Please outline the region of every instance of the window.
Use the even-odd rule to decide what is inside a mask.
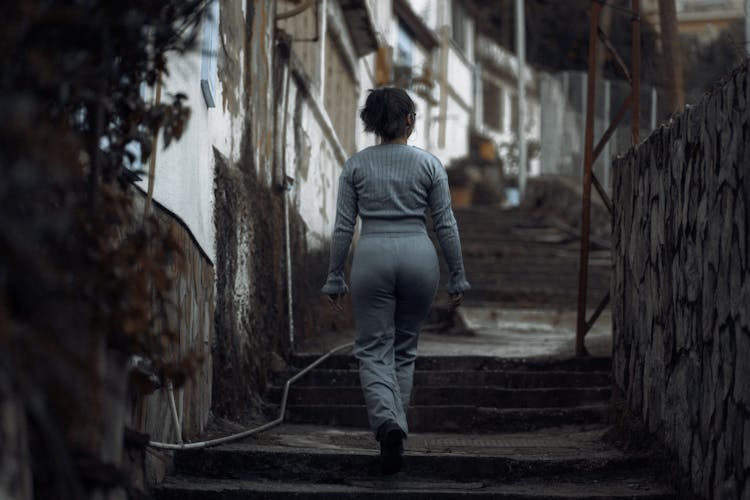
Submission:
[[[482,96],[483,102],[483,123],[494,130],[502,131],[504,127],[504,105],[502,88],[492,82],[487,80],[483,80],[483,92]]]
[[[394,62],[394,85],[408,88],[411,82],[413,61],[414,41],[414,36],[410,29],[400,20],[397,29],[397,35],[396,48]]]
[[[460,50],[465,54],[467,50],[467,34],[466,27],[468,16],[465,8],[458,0],[454,0],[452,4],[452,39]]]
[[[408,27],[401,21],[399,21],[398,25],[396,55],[395,60],[396,65],[411,66],[413,62],[413,51],[414,47],[413,36]]]
[[[217,71],[217,56],[219,37],[219,4],[218,0],[212,0],[208,7],[203,23],[202,40],[201,49],[202,53],[201,70],[201,88],[207,107],[211,108],[215,107]]]

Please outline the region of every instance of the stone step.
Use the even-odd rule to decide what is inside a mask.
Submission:
[[[527,275],[539,279],[546,277],[550,279],[569,275],[578,271],[578,259],[557,259],[552,263],[548,262],[545,266],[537,266],[533,262],[521,261],[512,258],[498,257],[494,256],[490,257],[473,258],[464,256],[464,265],[469,269],[499,275]],[[611,263],[593,263],[589,266],[589,270],[597,274],[608,275],[611,270]],[[447,271],[447,265],[440,265],[441,271]]]
[[[611,385],[611,375],[609,371],[534,371],[495,370],[489,371],[467,371],[453,370],[447,371],[417,370],[414,374],[414,388],[421,387],[440,386],[444,387],[461,386],[491,386],[511,388],[595,387],[607,386]],[[294,387],[305,386],[323,386],[336,387],[355,386],[359,384],[359,375],[356,369],[315,369],[296,382]],[[286,379],[279,379],[277,383],[284,384]]]
[[[470,405],[434,405],[428,406],[412,405],[409,409],[407,418],[412,432],[474,432],[525,431],[565,425],[602,424],[606,422],[609,410],[608,404],[591,404],[576,407],[524,408],[493,408]],[[317,404],[315,405],[288,405],[286,418],[288,422],[359,428],[366,430],[369,426],[365,405],[353,405]]]
[[[462,253],[464,257],[474,259],[493,258],[513,259],[523,263],[553,264],[558,260],[578,261],[580,249],[578,245],[559,245],[552,247],[548,245],[531,245],[523,243],[508,243],[504,242],[496,244],[486,240],[476,241],[462,238]],[[590,254],[591,260],[598,262],[611,262],[611,252],[607,250],[591,249]]]
[[[468,386],[460,387],[453,387],[415,387],[412,393],[412,404],[417,406],[446,405],[471,405],[492,408],[534,408],[571,407],[607,401],[612,391],[608,387],[568,388],[515,389],[495,387]],[[364,405],[364,399],[361,387],[357,386],[346,387],[312,386],[291,387],[288,404],[299,405],[333,404],[342,405]],[[281,402],[283,391],[282,387],[271,387],[268,393],[268,401]]]
[[[551,247],[547,246],[520,244],[494,244],[488,241],[467,241],[462,238],[462,254],[465,260],[484,259],[490,259],[513,260],[525,265],[531,266],[535,264],[544,265],[554,265],[558,262],[572,261],[578,263],[580,247],[571,245]],[[605,250],[593,250],[589,251],[591,261],[603,265],[612,262],[611,253]]]
[[[406,458],[404,471],[394,476],[382,477],[378,472],[377,445],[370,431],[357,431],[318,426],[285,424],[241,442],[200,450],[182,450],[175,453],[176,476],[170,477],[153,492],[157,500],[181,499],[290,498],[435,498],[590,499],[594,498],[667,499],[675,498],[672,490],[657,482],[650,457],[642,454],[627,454],[606,445],[601,439],[608,429],[602,425],[561,427],[532,432],[487,434],[456,434],[412,433],[405,443]]]
[[[502,275],[492,275],[476,273],[477,279],[472,279],[471,284],[472,288],[466,295],[476,291],[513,290],[530,290],[534,289],[551,290],[557,293],[567,293],[574,292],[577,297],[578,285],[577,279],[560,277],[542,279],[531,277],[525,278]],[[588,287],[593,289],[606,290],[610,289],[610,284],[609,277],[601,276],[589,276]],[[447,273],[443,281],[448,282]]]
[[[550,273],[546,272],[540,273],[533,271],[529,271],[522,269],[507,269],[503,270],[493,269],[472,269],[470,263],[467,263],[466,267],[467,277],[473,270],[475,276],[472,280],[472,287],[475,283],[482,284],[497,284],[506,285],[510,283],[518,283],[520,279],[524,285],[532,283],[555,287],[577,285],[578,276],[577,271],[577,267],[567,267],[556,272]],[[599,272],[594,272],[590,277],[597,282],[609,286],[610,278],[609,273]]]
[[[519,286],[512,281],[505,281],[507,282],[485,283],[480,282],[476,284],[472,283],[472,289],[464,294],[466,298],[473,296],[499,297],[512,296],[514,293],[520,296],[537,293],[553,297],[564,297],[573,300],[577,300],[578,290],[577,283],[569,283],[562,285],[558,285],[547,283],[524,283],[523,286]],[[603,297],[609,289],[608,283],[597,283],[596,280],[591,280],[588,286],[587,296],[599,298]],[[446,276],[445,283],[448,281]]]
[[[482,498],[500,500],[617,500],[621,499],[638,500],[670,500],[676,497],[671,489],[637,476],[619,477],[594,483],[574,482],[569,478],[529,480],[511,484],[489,484],[485,481],[468,482],[462,481],[424,481],[408,478],[383,478],[367,480],[347,480],[344,484],[338,483],[331,484],[282,480],[233,480],[221,479],[207,480],[190,477],[176,477],[168,479],[154,491],[156,500],[238,500],[257,499],[272,500],[301,499],[350,500],[389,498],[389,500]]]
[[[464,301],[467,305],[478,305],[497,306],[497,304],[506,304],[511,305],[525,302],[534,307],[554,305],[559,306],[574,307],[577,303],[577,288],[558,289],[546,287],[525,287],[503,288],[473,289],[466,293]],[[605,287],[595,288],[589,287],[587,294],[587,304],[592,305],[598,304],[609,290]]]
[[[594,372],[611,371],[611,356],[597,356],[573,357],[565,359],[553,358],[532,358],[528,359],[512,358],[500,358],[484,356],[425,356],[416,358],[415,371],[494,371],[505,370],[535,372],[548,371]],[[325,369],[357,369],[357,361],[353,356],[340,354],[331,356],[318,367]],[[295,367],[305,367],[317,360],[321,354],[298,353],[292,357],[291,364]]]
[[[408,475],[422,478],[464,480],[502,478],[503,482],[512,481],[531,476],[537,477],[572,474],[585,474],[590,478],[646,469],[650,464],[648,456],[641,454],[626,454],[616,449],[604,447],[601,439],[607,428],[599,426],[594,428],[564,427],[533,433],[505,433],[482,435],[412,433],[405,443]],[[379,476],[377,455],[378,445],[370,432],[286,424],[265,434],[243,442],[200,450],[182,450],[175,453],[175,467],[179,474],[217,478],[262,479],[301,479],[317,482],[333,482],[355,477]]]

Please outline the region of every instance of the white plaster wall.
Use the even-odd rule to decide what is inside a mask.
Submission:
[[[377,34],[381,42],[386,41],[391,39],[391,31],[393,28],[392,18],[393,12],[392,0],[368,0],[373,18],[373,23]]]
[[[375,59],[373,54],[360,59],[359,63],[360,87],[358,102],[356,122],[356,150],[359,151],[376,143],[376,138],[374,134],[365,132],[363,123],[359,117],[359,112],[364,106],[370,89],[375,88],[374,75],[374,71]]]
[[[234,117],[223,105],[223,91],[221,82],[217,77],[216,84],[215,108],[207,108],[200,86],[201,70],[201,43],[202,29],[200,35],[195,49],[183,55],[175,54],[168,58],[169,75],[165,76],[161,98],[166,99],[169,94],[181,92],[187,95],[187,104],[191,109],[191,116],[182,137],[164,150],[161,134],[155,149],[156,156],[154,186],[154,199],[176,215],[183,221],[211,261],[215,262],[215,229],[213,217],[214,197],[214,163],[213,146],[232,161],[238,160],[244,113]],[[145,191],[148,187],[148,181],[146,177],[137,184]]]
[[[430,129],[431,143],[435,145],[431,152],[440,159],[443,164],[447,166],[454,160],[467,156],[469,151],[468,136],[470,125],[471,116],[469,111],[464,108],[453,96],[448,95],[447,99],[446,114],[446,124],[445,145],[441,148],[438,143],[439,124],[439,120],[435,120]],[[438,107],[434,109],[435,117],[439,112]]]
[[[289,93],[288,124],[285,136],[286,146],[286,172],[294,181],[292,200],[294,208],[300,215],[308,230],[307,243],[310,250],[318,249],[331,235],[335,218],[338,181],[344,159],[328,133],[319,113],[315,111],[316,103],[309,98],[303,101],[300,113],[295,113],[295,107],[299,97],[299,90],[296,83],[292,80]],[[306,165],[305,169],[299,169],[301,163]]]
[[[408,140],[409,144],[431,152],[433,146],[430,140],[429,134],[430,117],[431,109],[427,101],[413,92],[408,92],[414,102],[417,109],[417,114],[414,127],[414,131]]]
[[[460,55],[457,49],[451,45],[448,54],[448,68],[447,72],[449,84],[461,100],[469,106],[473,106],[473,65],[468,62],[462,55]]]

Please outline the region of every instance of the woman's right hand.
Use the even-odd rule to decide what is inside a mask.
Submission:
[[[464,295],[463,292],[457,292],[459,293],[455,293],[449,294],[449,306],[451,310],[453,310],[460,306],[463,300]]]

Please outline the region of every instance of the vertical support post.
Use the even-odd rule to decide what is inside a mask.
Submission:
[[[320,15],[318,20],[319,46],[318,48],[319,52],[319,62],[317,70],[318,74],[317,80],[319,84],[319,90],[318,88],[320,102],[323,102],[325,90],[326,66],[327,25],[327,0],[319,0],[317,7],[320,9]]]
[[[587,100],[588,84],[588,74],[582,74],[580,79],[581,97],[581,129],[585,131],[586,127],[586,118],[588,106]],[[583,143],[581,146],[585,152],[585,132],[583,135]],[[583,173],[581,170],[581,180],[583,177]]]
[[[656,88],[655,86],[651,86],[651,98],[650,121],[650,131],[656,130],[657,122],[657,114],[658,98]]]
[[[525,193],[527,174],[527,155],[525,129],[526,103],[524,69],[525,63],[525,23],[524,0],[516,0],[516,38],[517,58],[518,66],[517,71],[518,89],[517,96],[518,102],[517,139],[519,151],[519,199],[523,200]]]
[[[605,189],[609,189],[610,183],[611,160],[610,149],[610,141],[608,140],[605,145],[603,151],[603,181]],[[611,123],[611,81],[605,78],[604,85],[604,125]]]
[[[578,300],[576,342],[576,356],[583,356],[588,354],[584,344],[584,338],[587,329],[586,309],[590,231],[590,215],[592,172],[594,119],[596,72],[596,46],[598,38],[598,26],[602,5],[597,1],[591,1],[590,33],[589,38],[587,94],[585,139],[583,189],[581,239],[579,267]]]
[[[632,94],[633,98],[632,107],[632,115],[631,138],[632,144],[635,145],[640,142],[640,63],[641,54],[640,15],[640,0],[632,0],[631,8],[633,12],[632,25],[632,71],[631,75],[632,81]]]
[[[449,39],[449,26],[443,26],[440,30],[439,78],[440,90],[439,100],[438,123],[438,148],[445,148],[446,140],[447,115],[448,81],[448,51],[450,46]]]
[[[474,65],[474,69],[472,73],[473,79],[473,92],[474,98],[473,119],[474,127],[478,130],[482,130],[483,120],[483,115],[484,105],[482,91],[482,87],[483,83],[482,78],[482,64],[478,62]]]

